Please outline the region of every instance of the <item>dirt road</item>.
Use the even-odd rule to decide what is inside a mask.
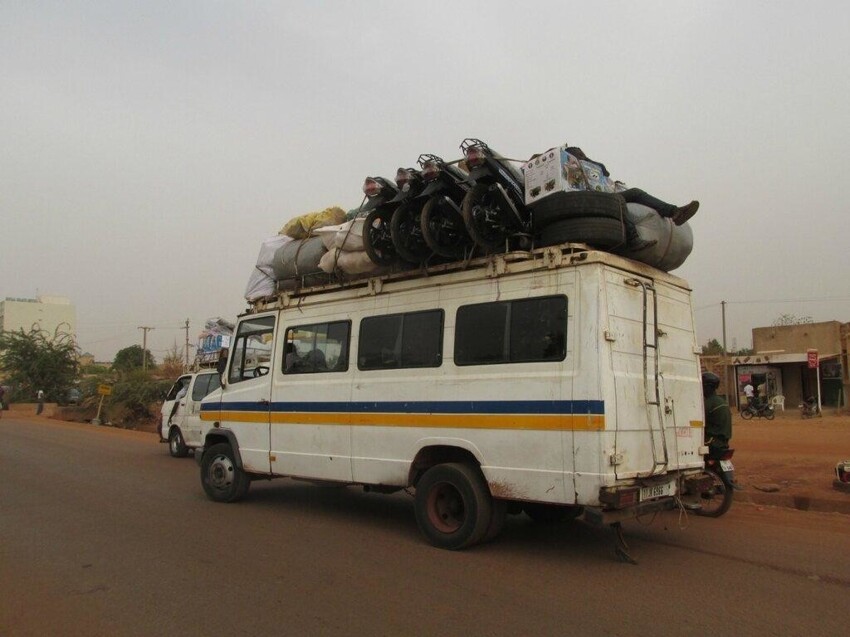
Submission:
[[[540,528],[523,516],[511,518],[500,540],[462,553],[435,550],[419,539],[409,496],[366,494],[353,488],[320,488],[292,481],[254,482],[246,502],[224,506],[205,500],[193,459],[172,459],[150,434],[32,419],[0,421],[0,596],[1,635],[207,635],[211,634],[384,635],[564,635],[702,635],[706,634],[777,635],[840,634],[845,626],[850,570],[846,516],[738,504],[721,520],[663,515],[648,524],[627,523],[627,536],[641,564],[632,567],[614,560],[612,533],[579,523]],[[746,425],[737,431],[746,440]]]
[[[733,438],[731,446],[735,448],[734,460],[738,480],[745,486],[745,491],[737,494],[744,500],[750,499],[758,503],[824,511],[838,511],[850,515],[850,494],[837,491],[832,486],[835,464],[841,460],[850,459],[850,416],[827,414],[823,418],[801,419],[796,411],[779,412],[775,420],[757,419],[745,421],[735,414],[733,418]]]

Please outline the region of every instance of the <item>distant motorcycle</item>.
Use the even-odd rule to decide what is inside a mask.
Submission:
[[[820,416],[820,410],[817,401],[815,397],[810,396],[803,402],[799,404],[799,406],[801,417],[805,419]]]
[[[741,417],[745,420],[749,420],[754,417],[765,418],[769,420],[773,420],[775,416],[775,410],[766,402],[759,402],[754,405],[751,400],[748,405],[743,409],[740,412]]]

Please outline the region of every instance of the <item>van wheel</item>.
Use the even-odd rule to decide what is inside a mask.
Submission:
[[[181,432],[178,427],[174,427],[170,430],[168,442],[170,455],[173,457],[186,457],[188,454],[188,448],[185,443]]]
[[[432,545],[449,550],[458,550],[481,542],[488,530],[493,516],[492,499],[483,477],[477,469],[461,463],[445,463],[429,468],[416,486],[415,503],[416,520],[421,532]]]
[[[226,443],[220,443],[212,446],[204,452],[201,463],[201,479],[204,490],[209,498],[218,502],[234,502],[244,498],[248,491],[250,484],[250,478],[244,471],[237,467],[234,454],[230,445]]]

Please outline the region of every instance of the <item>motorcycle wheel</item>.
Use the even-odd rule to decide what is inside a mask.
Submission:
[[[740,413],[741,417],[745,420],[751,420],[753,417],[753,412],[749,409],[748,408],[743,410]]]
[[[434,253],[444,257],[457,260],[465,257],[467,249],[471,246],[472,242],[466,230],[462,216],[443,199],[444,195],[436,195],[428,199],[423,208],[420,220],[422,235],[426,243]]]
[[[764,415],[768,420],[773,420],[775,417],[775,411],[771,408],[769,408],[765,410]]]
[[[420,222],[423,205],[421,199],[402,203],[393,213],[390,224],[391,240],[396,253],[403,259],[414,264],[419,264],[427,260],[432,254],[431,249],[423,239]]]
[[[505,251],[508,237],[512,234],[505,222],[505,214],[498,206],[490,184],[476,184],[464,197],[462,204],[462,213],[464,224],[469,235],[475,243],[489,253]]]
[[[706,472],[712,477],[713,483],[709,490],[700,494],[699,508],[694,511],[697,515],[716,518],[721,516],[727,512],[731,506],[734,497],[732,488],[725,483],[717,471],[710,469]]]
[[[381,208],[375,208],[365,217],[363,236],[364,249],[371,261],[377,265],[390,265],[396,261],[396,255],[391,236],[389,217],[390,212]]]

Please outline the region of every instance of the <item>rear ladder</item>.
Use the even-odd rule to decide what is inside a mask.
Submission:
[[[658,433],[660,433],[661,451],[657,449],[656,431],[653,425],[654,418],[649,418],[649,428],[654,465],[650,475],[656,475],[665,471],[669,462],[660,387],[658,335],[659,331],[657,326],[658,318],[658,311],[657,292],[653,285],[636,278],[626,279],[626,284],[641,288],[643,298],[642,329],[643,343],[642,348],[645,403],[649,406],[654,406],[657,415]],[[650,295],[651,297],[653,322],[650,326],[648,315],[649,311]],[[652,357],[652,374],[649,370],[650,352]]]

